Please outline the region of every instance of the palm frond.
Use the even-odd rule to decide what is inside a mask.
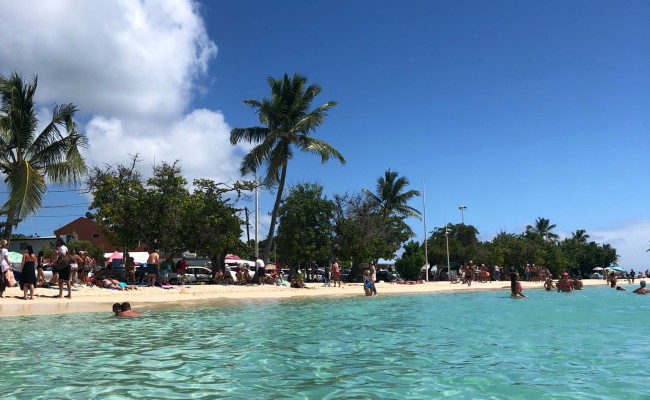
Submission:
[[[252,127],[248,128],[235,128],[231,130],[230,141],[232,145],[237,144],[241,142],[256,143],[262,142],[269,133],[269,129],[262,127]]]
[[[22,219],[30,215],[40,208],[42,204],[43,196],[46,190],[45,180],[38,170],[34,169],[29,162],[24,161],[13,170],[11,174],[7,177],[7,183],[10,193],[9,199],[3,207],[7,210],[12,210],[14,219]]]
[[[331,157],[335,158],[341,162],[342,165],[346,163],[345,159],[341,153],[336,149],[332,146],[326,142],[309,136],[301,135],[303,136],[299,136],[297,144],[302,150],[312,153],[321,157],[321,162],[326,163]]]

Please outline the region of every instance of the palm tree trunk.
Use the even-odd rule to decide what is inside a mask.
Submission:
[[[287,170],[287,164],[285,163],[282,170],[275,202],[274,207],[272,213],[271,221],[267,238],[267,242],[263,253],[262,258],[265,263],[268,262],[274,238],[274,234],[277,217],[279,210],[280,203],[282,198],[282,194],[285,183]]]
[[[4,228],[3,235],[2,237],[9,242],[13,231],[15,212],[13,208],[9,208],[7,212],[6,222]]]

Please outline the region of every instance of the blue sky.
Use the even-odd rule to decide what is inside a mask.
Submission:
[[[236,180],[238,161],[247,148],[234,148],[227,143],[228,129],[258,124],[255,114],[241,101],[268,95],[267,77],[298,72],[324,87],[315,105],[331,100],[339,102],[315,136],[330,142],[346,156],[347,165],[325,164],[311,155],[298,155],[289,167],[288,183],[316,181],[330,194],[374,188],[377,178],[390,168],[409,178],[414,189],[426,188],[428,228],[460,222],[459,204],[466,205],[465,221],[476,226],[485,241],[501,231],[520,233],[538,217],[548,217],[562,235],[583,228],[599,243],[611,243],[621,254],[621,265],[648,268],[650,231],[649,151],[650,57],[650,3],[641,1],[499,2],[460,1],[452,2],[270,2],[153,2],[130,6],[90,1],[72,11],[76,32],[70,32],[70,21],[53,22],[52,10],[40,10],[49,35],[62,41],[44,40],[35,33],[8,40],[0,49],[0,72],[39,73],[43,103],[73,101],[80,107],[79,123],[91,139],[90,163],[124,161],[126,153],[142,152],[146,162],[180,159],[189,176]],[[46,210],[17,228],[19,232],[46,234],[85,212],[88,197],[52,192],[47,195],[46,206],[80,204]],[[0,12],[14,16],[17,31],[40,23],[28,1],[19,5],[0,4]],[[265,192],[261,199],[261,224],[267,226],[274,195]],[[411,222],[422,241],[422,221]],[[91,24],[100,15],[107,30]],[[61,43],[71,43],[63,50],[76,56],[61,55]],[[422,209],[421,198],[410,205]]]

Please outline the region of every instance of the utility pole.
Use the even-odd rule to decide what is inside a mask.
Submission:
[[[247,207],[245,207],[245,219],[247,238],[247,245],[250,245],[250,237],[249,226],[250,228],[249,219],[249,212]]]

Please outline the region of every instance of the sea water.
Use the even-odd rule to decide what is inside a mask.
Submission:
[[[588,287],[582,291],[567,294],[529,289],[527,299],[512,299],[507,291],[383,296],[338,298],[298,300],[272,300],[239,304],[213,304],[162,310],[145,310],[141,319],[114,318],[109,309],[102,313],[9,317],[0,319],[0,398],[39,399],[273,399],[296,398],[319,399],[422,399],[443,398],[500,399],[649,399],[650,395],[647,373],[650,359],[649,328],[650,295],[642,296],[603,287]]]

